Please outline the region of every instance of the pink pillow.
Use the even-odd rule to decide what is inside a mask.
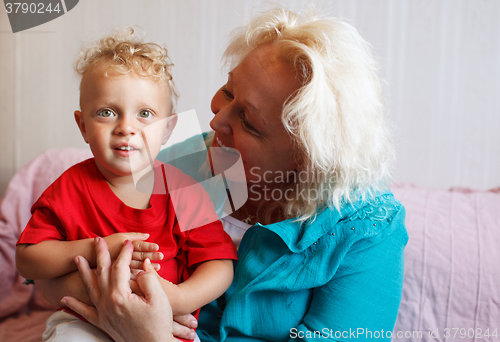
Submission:
[[[475,336],[479,341],[492,341],[497,339],[485,335],[488,329],[489,334],[500,333],[499,319],[500,312],[500,194],[496,188],[492,191],[481,191],[457,188],[450,191],[426,188],[420,188],[405,184],[391,187],[396,198],[402,202],[406,209],[406,223],[409,236],[409,241],[405,251],[405,276],[402,300],[393,336],[394,340],[407,341],[421,341],[417,334],[422,333],[423,340],[431,340],[437,336],[441,340],[473,341]],[[434,333],[429,336],[429,329]]]

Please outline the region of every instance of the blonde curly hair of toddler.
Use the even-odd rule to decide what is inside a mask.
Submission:
[[[91,43],[83,48],[77,60],[74,65],[75,71],[84,79],[85,75],[98,69],[100,71],[104,70],[104,76],[109,77],[115,75],[123,75],[134,72],[141,76],[152,78],[156,82],[164,82],[168,84],[173,108],[178,96],[171,72],[173,65],[169,57],[166,49],[157,44],[144,42],[142,37],[135,33],[134,29],[130,27],[126,27],[101,38],[96,42]]]

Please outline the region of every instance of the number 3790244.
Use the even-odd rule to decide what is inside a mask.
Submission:
[[[444,328],[444,338],[448,339],[449,338],[477,338],[475,339],[484,338],[498,338],[499,336],[497,332],[497,328],[489,330],[489,328],[484,330],[480,328],[475,328],[477,329],[471,328],[468,329],[464,328]]]
[[[22,13],[26,14],[29,13],[34,14],[39,13],[39,14],[56,12],[58,13],[63,10],[60,6],[60,3],[58,2],[53,5],[52,3],[44,4],[46,3],[38,3],[30,2],[32,3],[22,2],[15,2],[13,3],[5,3],[6,10],[8,14],[13,13]]]

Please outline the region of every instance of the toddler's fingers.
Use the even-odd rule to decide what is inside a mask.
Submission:
[[[155,243],[152,243],[139,240],[135,240],[134,242],[133,240],[134,249],[135,251],[144,252],[154,252],[159,250],[159,246]]]
[[[133,272],[137,270],[137,271],[141,271],[144,269],[143,264],[143,262],[141,261],[132,260],[130,266],[130,267],[132,271]],[[159,271],[161,267],[160,265],[156,263],[152,263],[152,265],[155,271]],[[134,274],[136,274],[135,272]]]
[[[133,253],[132,258],[134,260],[139,261],[143,261],[147,259],[153,260],[154,261],[158,261],[163,259],[164,257],[163,253],[159,252],[137,252],[137,251]]]
[[[151,235],[147,233],[143,233],[133,232],[131,233],[119,233],[116,235],[120,235],[124,240],[128,240],[132,242],[134,245],[134,242],[139,241],[147,240],[150,236]]]
[[[130,264],[130,267],[132,271],[136,269],[142,270],[142,262],[140,261],[132,260]]]

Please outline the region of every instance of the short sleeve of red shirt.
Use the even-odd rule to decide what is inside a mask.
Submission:
[[[31,209],[32,216],[19,239],[18,244],[36,244],[46,240],[68,240],[66,227],[64,226],[64,222],[71,218],[76,219],[85,215],[86,208],[78,204],[83,201],[87,201],[89,195],[84,192],[85,186],[83,177],[85,173],[85,166],[92,163],[92,158],[72,167],[66,171],[44,191],[40,197],[34,204]]]
[[[237,253],[234,244],[228,234],[224,232],[221,221],[216,221],[191,230],[184,233],[185,239],[185,243],[181,245],[180,251],[176,258],[178,263],[178,268],[181,273],[179,277],[182,281],[187,279],[194,271],[199,263],[212,260],[228,259],[237,260]]]
[[[35,244],[47,240],[66,240],[66,235],[62,227],[62,225],[58,217],[51,207],[47,198],[42,195],[32,207],[32,215],[26,229],[22,233],[18,242],[22,244]],[[36,229],[32,228],[36,227]]]

